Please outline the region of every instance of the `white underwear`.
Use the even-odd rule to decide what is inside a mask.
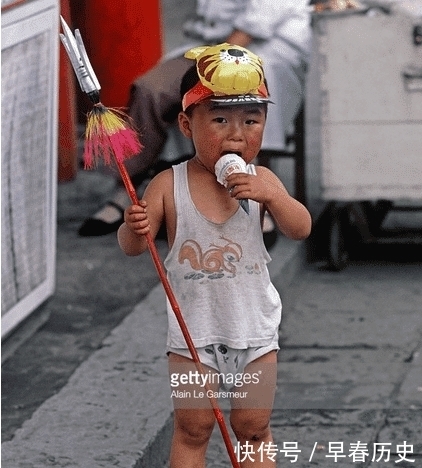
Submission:
[[[269,345],[263,346],[253,347],[245,349],[234,349],[222,344],[212,344],[201,348],[197,348],[197,352],[200,359],[201,363],[210,367],[225,375],[243,374],[246,366],[260,357],[274,350],[278,351],[280,349],[278,345],[278,334]],[[167,353],[171,352],[187,358],[192,359],[189,349],[181,348],[175,348],[167,347]],[[220,387],[230,390],[234,385],[227,386],[223,382]]]

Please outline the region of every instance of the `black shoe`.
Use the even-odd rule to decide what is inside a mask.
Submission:
[[[124,221],[124,209],[119,205],[112,201],[107,201],[106,205],[114,206],[120,213],[120,217],[115,221],[111,223],[108,223],[100,219],[93,218],[89,218],[85,220],[79,229],[78,234],[83,237],[88,237],[101,236],[109,234],[117,231]]]

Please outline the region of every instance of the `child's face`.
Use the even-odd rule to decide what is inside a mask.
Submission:
[[[213,172],[215,164],[222,155],[230,153],[235,153],[244,159],[246,163],[250,163],[257,155],[261,147],[262,140],[266,117],[265,104],[247,104],[228,106],[217,105],[211,101],[206,101],[195,106],[190,117],[182,112],[179,116],[179,125],[182,132],[186,136],[192,138],[196,151],[196,155],[209,170]]]

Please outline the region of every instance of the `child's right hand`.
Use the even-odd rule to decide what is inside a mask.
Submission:
[[[145,200],[140,200],[138,205],[132,205],[125,209],[124,216],[125,223],[128,227],[135,235],[139,236],[146,235],[150,230],[150,225],[149,220],[147,214],[147,204]]]

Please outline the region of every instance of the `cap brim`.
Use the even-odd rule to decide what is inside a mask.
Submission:
[[[249,94],[244,95],[222,96],[214,96],[208,100],[218,105],[232,106],[233,105],[258,104],[263,104],[268,103],[275,104],[270,99],[262,96]]]

